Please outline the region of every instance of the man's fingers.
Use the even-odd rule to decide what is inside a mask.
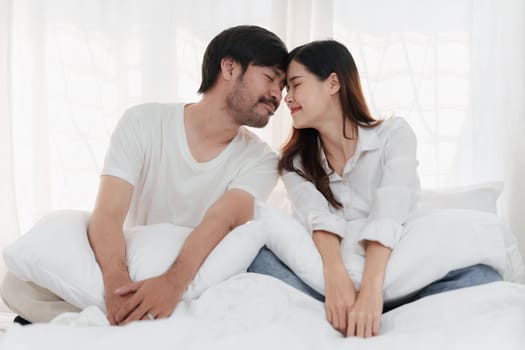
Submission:
[[[115,319],[113,315],[108,315],[107,317],[110,324],[111,325],[113,326],[118,324],[117,323],[115,320]]]
[[[129,314],[139,306],[142,302],[142,298],[141,298],[137,295],[133,296],[135,297],[130,298],[127,302],[122,305],[118,311],[115,316],[115,321],[120,324],[122,321],[126,319]]]
[[[146,319],[151,319],[148,316],[149,307],[144,306],[144,303],[142,303],[137,307],[121,322],[120,321],[120,325],[125,325],[131,322],[139,320],[143,318],[144,317],[146,317]]]
[[[156,318],[155,319],[167,318],[171,316],[171,312],[165,311],[158,313],[155,317],[155,315],[152,311],[152,315]]]
[[[141,286],[142,284],[142,282],[134,282],[120,287],[115,290],[114,292],[116,295],[123,296],[127,294],[136,292]]]

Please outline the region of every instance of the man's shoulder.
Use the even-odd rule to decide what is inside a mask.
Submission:
[[[271,148],[268,144],[257,135],[243,126],[244,127],[240,127],[238,137],[239,143],[238,147],[241,149],[250,153],[265,154],[274,154],[277,158],[277,155]]]
[[[137,119],[145,119],[152,120],[150,119],[172,116],[175,114],[181,113],[183,109],[183,103],[161,103],[152,102],[148,103],[145,103],[132,106],[127,109],[124,114],[124,118]]]

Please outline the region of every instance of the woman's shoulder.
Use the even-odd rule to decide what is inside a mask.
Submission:
[[[400,116],[393,116],[383,120],[377,127],[377,132],[379,137],[384,139],[392,137],[394,135],[415,135],[414,131],[406,119]]]
[[[401,116],[392,116],[382,120],[382,121],[378,127],[378,132],[387,132],[392,131],[398,129],[412,129],[412,128],[405,118]]]

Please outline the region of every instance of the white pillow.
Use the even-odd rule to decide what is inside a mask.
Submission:
[[[485,211],[490,213],[497,214],[497,201],[502,192],[504,186],[502,182],[487,182],[467,186],[457,187],[450,187],[439,190],[422,190],[420,194],[418,208],[422,211],[426,211],[440,209],[464,209]],[[516,282],[521,282],[525,276],[525,270],[522,257],[520,252],[516,238],[506,223],[501,222],[504,230],[504,235],[508,266],[505,270],[504,280]]]
[[[439,190],[422,190],[419,197],[419,202],[418,206],[419,210],[454,209],[461,209],[478,210],[497,214],[497,201],[503,189],[503,182],[488,182],[467,186],[446,188]]]
[[[508,264],[503,231],[504,227],[499,218],[492,214],[478,211],[449,209],[417,213],[404,227],[404,236],[396,246],[388,263],[383,289],[385,301],[393,300],[407,295],[446,275],[449,271],[480,263],[492,266],[503,275],[507,274]],[[317,291],[324,294],[324,282],[322,262],[311,236],[299,222],[280,210],[258,203],[256,207],[256,219],[263,222],[268,235],[266,245],[304,281]],[[365,259],[364,252],[357,241],[356,234],[348,233],[341,245],[343,258],[348,271],[355,285],[359,288],[364,267]]]
[[[53,292],[75,306],[82,308],[93,305],[105,310],[102,274],[89,244],[86,232],[90,213],[70,210],[51,212],[38,221],[31,230],[4,249],[3,254],[7,267],[14,275],[23,280],[30,281]],[[198,297],[205,289],[247,269],[264,243],[261,226],[259,222],[252,222],[238,227],[227,235],[208,256],[182,298],[191,299]],[[127,250],[128,266],[132,280],[140,280],[159,275],[166,271],[176,258],[187,236],[193,229],[165,223],[152,225],[135,227],[125,232]]]

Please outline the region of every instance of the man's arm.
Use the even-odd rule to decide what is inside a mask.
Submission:
[[[134,294],[122,307],[116,315],[116,323],[123,324],[140,319],[149,314],[155,318],[168,317],[172,313],[186,289],[193,279],[202,264],[209,254],[222,239],[234,228],[245,223],[253,218],[254,197],[243,190],[233,189],[228,191],[217,200],[207,211],[202,221],[187,238],[175,262],[165,274],[154,278],[126,285],[117,291],[121,295]]]
[[[88,238],[103,275],[107,313],[111,324],[116,324],[114,317],[123,302],[128,299],[114,293],[115,289],[131,281],[127,268],[126,249],[122,226],[130,205],[133,190],[133,186],[127,182],[119,178],[111,176],[102,176],[96,202],[88,228]]]

